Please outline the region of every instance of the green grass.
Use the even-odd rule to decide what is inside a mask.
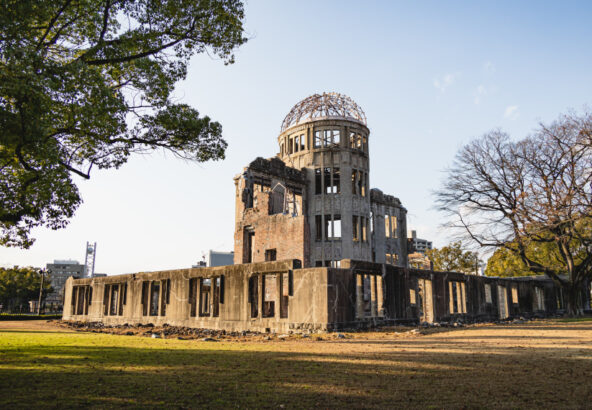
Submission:
[[[191,408],[200,407],[285,408],[390,407],[587,407],[592,397],[589,381],[592,355],[592,327],[585,323],[566,324],[554,322],[542,324],[537,328],[529,325],[474,328],[425,336],[399,338],[392,334],[354,335],[354,339],[314,341],[310,339],[282,342],[211,342],[153,339],[145,337],[87,333],[28,329],[28,322],[12,328],[0,328],[0,408],[95,407],[100,408],[126,406],[148,408],[156,407]]]

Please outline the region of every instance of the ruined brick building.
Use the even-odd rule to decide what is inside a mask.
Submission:
[[[302,260],[303,267],[339,267],[342,258],[391,264],[404,267],[407,263],[406,210],[397,198],[383,194],[379,189],[370,189],[369,160],[370,135],[364,112],[354,101],[340,94],[332,93],[312,96],[298,103],[284,119],[278,139],[279,155],[270,159],[257,158],[235,178],[236,200],[235,264],[286,259]]]
[[[507,279],[483,277],[458,273],[407,269],[406,210],[397,198],[370,188],[369,161],[370,134],[363,110],[348,97],[334,93],[311,96],[297,104],[284,119],[278,139],[280,153],[272,159],[257,158],[234,179],[236,209],[234,265],[140,273],[99,278],[67,279],[63,319],[104,322],[108,324],[147,323],[232,330],[283,331],[306,329],[328,330],[400,322],[503,319],[515,316],[543,315],[562,312],[564,296],[551,280],[541,277]]]

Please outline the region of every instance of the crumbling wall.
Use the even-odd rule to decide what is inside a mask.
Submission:
[[[306,177],[305,173],[286,166],[281,160],[274,158],[267,160],[259,157],[244,170],[243,174],[235,178],[236,193],[234,246],[235,264],[291,259],[298,259],[306,266],[310,265],[309,226],[305,212],[306,205],[305,194]]]

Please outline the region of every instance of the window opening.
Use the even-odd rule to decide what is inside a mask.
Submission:
[[[210,300],[211,282],[211,278],[200,278],[200,303],[199,316],[210,316]]]
[[[254,275],[249,278],[249,301],[251,309],[251,318],[258,318],[258,275]]]
[[[156,281],[152,281],[151,285],[150,298],[150,316],[158,316],[159,304],[160,286],[160,282]]]
[[[326,192],[327,194],[336,193],[340,193],[340,169],[336,167],[334,168],[326,168],[326,173],[328,169],[330,174],[331,170],[332,170],[332,182],[331,180],[326,178],[325,182]]]
[[[415,289],[409,289],[410,300],[410,304],[412,305],[416,305],[417,303],[416,293]]]
[[[148,315],[149,297],[149,290],[150,282],[148,281],[143,281],[142,284],[142,313],[143,317]]]
[[[214,280],[213,304],[212,315],[214,317],[218,317],[219,315],[219,307],[221,291],[221,278],[219,277],[215,277]]]
[[[189,281],[189,294],[188,301],[190,305],[190,315],[191,317],[195,317],[197,308],[196,310],[197,302],[196,304],[197,286],[197,279],[199,278],[191,278]]]
[[[330,193],[334,193],[332,192],[331,175],[331,168],[329,167],[325,167],[324,170],[323,177],[324,181],[325,193],[329,194]]]
[[[163,280],[162,283],[161,301],[160,306],[160,316],[165,316],[166,314],[166,310],[168,286],[169,280]]]
[[[365,217],[360,217],[361,221],[361,234],[362,240],[363,242],[367,242],[367,218]]]
[[[492,299],[491,286],[490,284],[486,284],[484,285],[485,297],[485,303],[490,304],[492,303]]]
[[[276,261],[277,253],[276,249],[269,249],[265,251],[265,261]]]
[[[268,275],[263,275],[263,293],[264,297],[263,302],[263,317],[266,318],[275,316],[275,302],[277,295],[277,275],[273,274]]]
[[[359,231],[358,216],[354,215],[352,217],[353,241],[359,241]]]
[[[397,220],[396,216],[391,216],[390,219],[390,224],[392,232],[392,236],[393,238],[397,238],[398,237],[397,232]]]
[[[313,143],[314,148],[321,148],[322,146],[322,135],[321,131],[315,131],[314,138],[314,145]]]
[[[289,293],[290,287],[289,272],[281,273],[281,289],[280,312],[280,318],[288,318]]]
[[[359,170],[357,178],[358,186],[358,192],[361,196],[365,196],[364,176],[364,172]]]
[[[315,171],[315,194],[321,194],[322,192],[322,183],[321,170],[320,168],[316,168]]]
[[[119,286],[118,284],[110,285],[111,289],[110,310],[109,314],[112,315],[116,315],[118,314],[118,310]]]
[[[321,241],[323,237],[322,230],[322,216],[320,215],[315,215],[315,237],[316,241]]]
[[[333,215],[333,220],[331,220],[331,215],[325,215],[325,231],[327,240],[340,239],[341,237],[341,215]]]

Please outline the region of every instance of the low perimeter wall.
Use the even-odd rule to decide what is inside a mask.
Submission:
[[[301,268],[298,259],[207,268],[195,268],[78,279],[69,278],[65,287],[64,320],[102,322],[109,325],[138,324],[170,325],[236,331],[250,330],[283,332],[305,330],[331,330],[403,322],[489,321],[517,317],[556,315],[563,312],[564,304],[562,293],[551,280],[544,277],[494,278],[456,273],[406,269],[390,265],[346,260],[341,261],[341,268]]]

